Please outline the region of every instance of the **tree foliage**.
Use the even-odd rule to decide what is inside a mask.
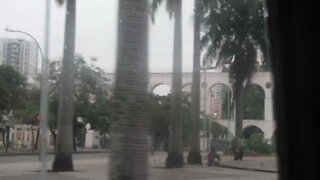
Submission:
[[[102,134],[108,133],[110,121],[109,116],[109,101],[107,96],[106,87],[108,79],[102,69],[92,64],[91,65],[85,60],[83,56],[78,55],[75,60],[75,82],[76,90],[74,98],[75,98],[75,122],[74,126],[76,131],[77,138],[83,140],[82,136],[85,136],[84,124],[90,123],[91,129],[99,131]],[[40,114],[40,90],[38,87],[34,87],[27,89],[24,88],[24,78],[19,76],[16,72],[12,72],[13,69],[6,66],[3,74],[0,66],[0,80],[4,79],[5,74],[15,75],[12,77],[8,76],[7,79],[18,79],[18,81],[10,81],[10,83],[16,83],[17,90],[11,90],[15,85],[5,86],[0,86],[0,91],[9,92],[16,94],[8,97],[14,97],[13,100],[9,99],[1,102],[17,101],[17,99],[22,99],[16,108],[15,113],[15,123],[20,123],[32,125],[39,125],[38,115]],[[56,137],[59,100],[58,97],[60,84],[61,60],[53,61],[49,64],[49,87],[50,85],[49,101],[48,127],[54,138]],[[76,121],[77,117],[82,119],[82,122]],[[1,107],[9,107],[8,105],[4,106]],[[4,87],[11,87],[7,89]],[[0,81],[1,83],[6,81]]]
[[[25,101],[25,102],[24,106],[16,110],[15,117],[15,123],[19,123],[31,125],[38,125],[39,122],[37,118],[40,112],[40,89],[39,89],[35,87],[26,90]]]
[[[91,129],[99,131],[101,133],[107,133],[109,129],[109,104],[106,89],[109,80],[106,76],[105,72],[101,68],[89,63],[85,60],[83,56],[77,55],[75,59],[75,92],[74,96],[75,108],[75,119],[81,117],[84,123],[76,121],[75,127],[80,127],[85,128],[80,124],[90,124]],[[52,120],[51,124],[53,128],[56,127],[58,104],[58,98],[60,78],[61,68],[61,60],[51,62],[49,66],[50,96],[50,111],[52,114]]]
[[[159,148],[160,144],[164,143],[164,150],[167,150],[168,140],[169,136],[170,116],[172,94],[168,94],[167,96],[160,96],[152,94],[150,95],[151,117],[149,123],[149,128],[150,132],[154,137],[155,143],[154,145]],[[183,146],[188,148],[191,134],[192,127],[193,129],[191,118],[191,109],[190,94],[184,92],[182,99],[182,104],[183,136]]]
[[[23,106],[25,101],[26,89],[26,78],[10,66],[6,65],[0,65],[0,109],[2,110],[6,110],[17,109]]]
[[[216,0],[210,1],[206,0],[202,0],[204,5],[202,9],[204,12],[204,16],[202,23],[203,35],[201,41],[202,47],[205,51],[204,60],[216,66],[221,66],[225,69],[231,69],[230,76],[234,78],[236,76],[243,79],[247,78],[257,66],[269,66],[266,51],[266,37],[264,21],[264,14],[265,12],[262,0],[241,0],[237,1],[229,0]],[[257,57],[258,51],[261,56]]]
[[[242,152],[242,144],[241,140],[244,98],[244,88],[251,83],[251,77],[254,71],[258,69],[259,65],[267,65],[268,60],[266,50],[266,39],[264,21],[264,15],[263,0],[212,0],[214,1],[203,0],[206,4],[205,12],[205,16],[202,23],[203,28],[202,46],[206,51],[204,57],[204,61],[213,64],[217,67],[225,67],[229,69],[229,77],[232,84],[233,92],[233,99],[234,105],[230,106],[235,109],[235,131],[237,150],[234,152]],[[242,159],[242,153],[238,154],[235,154],[235,159]]]

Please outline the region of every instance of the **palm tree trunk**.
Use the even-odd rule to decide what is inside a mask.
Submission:
[[[193,71],[192,90],[191,109],[192,117],[193,129],[188,157],[188,163],[191,164],[202,164],[200,150],[200,18],[199,14],[198,5],[199,1],[195,0],[194,17],[194,45],[193,49],[194,53],[193,62]]]
[[[117,62],[115,88],[114,92],[113,109],[111,131],[111,155],[109,174],[109,180],[116,180],[127,179],[138,180],[144,180],[148,179],[148,155],[147,136],[148,130],[147,126],[148,122],[148,96],[147,92],[148,76],[148,13],[148,0],[119,0],[118,29],[118,33]]]
[[[76,138],[75,131],[73,134],[73,150],[76,151],[77,149]]]
[[[5,136],[5,128],[3,128],[1,132],[2,135],[3,147],[6,147]]]
[[[55,130],[51,129],[50,130],[50,131],[53,137],[53,142],[54,152],[56,152],[56,141],[57,133],[56,135]]]
[[[37,131],[36,136],[34,147],[35,150],[38,150],[38,144],[40,132],[40,128],[38,127]]]
[[[58,132],[56,149],[54,162],[53,163],[53,171],[73,171],[73,165],[72,158],[73,148],[72,144],[73,132],[74,103],[74,65],[75,43],[76,14],[76,0],[67,0],[67,7],[65,27],[64,52],[63,57],[63,63],[61,77],[61,82],[59,103],[58,116]]]
[[[242,160],[243,156],[243,147],[242,138],[243,120],[243,110],[244,94],[244,90],[242,84],[243,84],[243,80],[242,82],[237,81],[239,82],[235,82],[235,90],[234,88],[235,96],[234,94],[235,102],[235,146],[234,159],[237,160]]]
[[[184,166],[182,143],[182,123],[181,112],[182,90],[182,4],[181,0],[175,0],[174,6],[174,21],[175,19],[174,28],[174,42],[173,69],[172,84],[171,119],[170,126],[169,149],[168,154],[165,165],[167,168],[182,167]]]
[[[5,129],[6,133],[5,131],[6,136],[6,140],[4,141],[6,141],[5,146],[5,152],[8,152],[8,149],[10,144],[9,140],[10,132],[10,126],[6,126]]]
[[[75,152],[77,148],[76,141],[77,126],[77,124],[76,126],[77,120],[75,116],[73,119],[73,149]]]
[[[34,136],[33,127],[31,124],[31,147],[32,153],[34,150]]]

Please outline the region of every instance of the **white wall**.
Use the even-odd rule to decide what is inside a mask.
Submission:
[[[99,143],[100,137],[99,133],[93,130],[90,130],[90,124],[87,124],[86,127],[87,132],[85,138],[85,147],[88,148],[92,148],[96,146],[100,147],[100,141]]]

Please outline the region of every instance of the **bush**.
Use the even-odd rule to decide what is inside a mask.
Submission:
[[[245,140],[244,149],[245,153],[248,154],[254,155],[263,154],[270,154],[272,153],[274,148],[273,149],[272,145],[268,143],[268,140],[264,139],[264,137],[262,133],[256,133],[252,135],[251,134],[250,138]]]
[[[91,147],[94,149],[99,149],[100,148],[98,144],[97,146],[96,144]]]
[[[276,138],[275,136],[272,136],[271,141],[271,149],[272,153],[276,153],[277,149]]]

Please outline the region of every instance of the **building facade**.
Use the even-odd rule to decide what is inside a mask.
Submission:
[[[11,66],[16,70],[27,77],[35,75],[37,73],[38,65],[38,52],[37,45],[33,42],[27,41],[22,39],[0,38],[0,65],[2,64],[6,64]]]

